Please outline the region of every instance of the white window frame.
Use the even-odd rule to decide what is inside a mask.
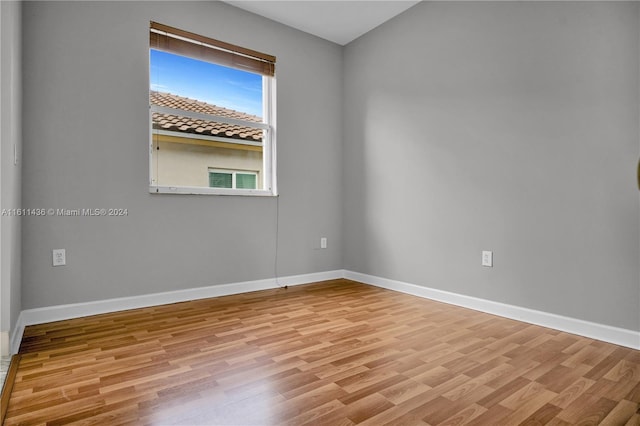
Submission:
[[[270,197],[278,195],[276,174],[277,168],[276,145],[276,78],[269,76],[262,76],[262,84],[263,122],[259,123],[200,113],[151,105],[149,107],[149,192],[155,194],[182,194],[215,195],[264,196]],[[263,167],[263,189],[239,189],[181,186],[167,186],[159,185],[153,182],[154,152],[153,140],[154,132],[152,118],[153,112],[176,113],[186,117],[220,121],[227,123],[232,123],[264,130],[262,141]],[[149,65],[149,89],[151,78],[151,69]]]
[[[231,174],[232,176],[232,188],[219,188],[222,189],[236,189],[236,174],[252,175],[256,176],[256,185],[258,184],[258,180],[259,174],[256,170],[244,170],[228,169],[209,167],[208,170],[208,174],[214,173],[218,173]]]

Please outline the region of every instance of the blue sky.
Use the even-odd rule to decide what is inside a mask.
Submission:
[[[151,49],[150,54],[151,63],[150,74],[150,89],[165,92],[200,100],[223,107],[255,115],[262,116],[262,75],[255,74],[189,58]]]

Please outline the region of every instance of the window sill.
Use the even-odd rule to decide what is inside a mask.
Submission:
[[[149,186],[149,192],[153,194],[180,194],[203,195],[243,196],[273,197],[278,195],[274,191],[266,190],[238,189],[211,188],[203,187],[177,187],[155,186]]]

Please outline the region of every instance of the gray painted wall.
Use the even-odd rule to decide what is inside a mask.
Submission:
[[[1,209],[15,209],[21,207],[21,164],[20,160],[21,148],[21,4],[13,1],[0,1],[0,15],[1,19],[0,32],[0,133],[0,138],[2,142],[0,147],[1,191],[2,196],[0,204]],[[0,276],[0,332],[8,333],[14,327],[21,309],[21,238],[21,218],[14,216],[2,216],[0,220],[0,249],[1,253]],[[19,161],[14,165],[14,147]]]
[[[140,2],[26,2],[23,7],[24,131],[23,206],[33,208],[128,208],[128,217],[28,217],[23,220],[23,309],[144,294],[274,277],[277,198],[161,195],[148,193],[148,24],[153,20],[277,56],[278,176],[280,199],[278,274],[282,276],[339,269],[343,266],[339,238],[342,216],[341,203],[342,51],[339,46],[219,2]],[[51,267],[51,249],[66,248],[67,267]],[[320,236],[328,237],[329,249],[318,250]]]
[[[640,331],[639,208],[635,177],[639,135],[639,5],[635,3],[505,3],[423,3],[343,48],[221,3],[205,2],[25,3],[23,12],[24,136],[23,207],[65,208],[128,207],[127,218],[28,217],[23,220],[23,309],[273,277],[276,199],[264,198],[153,195],[147,193],[147,24],[153,19],[278,56],[278,139],[280,204],[279,275],[289,275],[344,268],[360,272]],[[51,267],[52,248],[67,248],[67,267]],[[495,268],[480,267],[480,250],[494,250]],[[329,237],[329,250],[317,250],[319,236]]]
[[[470,2],[432,2],[420,4],[348,45],[345,50],[344,215],[345,269],[634,330],[640,330],[639,207],[635,175],[639,149],[639,3],[618,2]],[[494,268],[480,267],[481,250],[494,250]]]

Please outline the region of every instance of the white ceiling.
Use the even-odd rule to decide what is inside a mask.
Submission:
[[[345,45],[360,36],[418,3],[420,0],[351,0],[347,1],[329,0],[320,1],[312,0],[280,0],[276,1],[232,0],[222,0],[227,3],[251,12],[341,45]]]

